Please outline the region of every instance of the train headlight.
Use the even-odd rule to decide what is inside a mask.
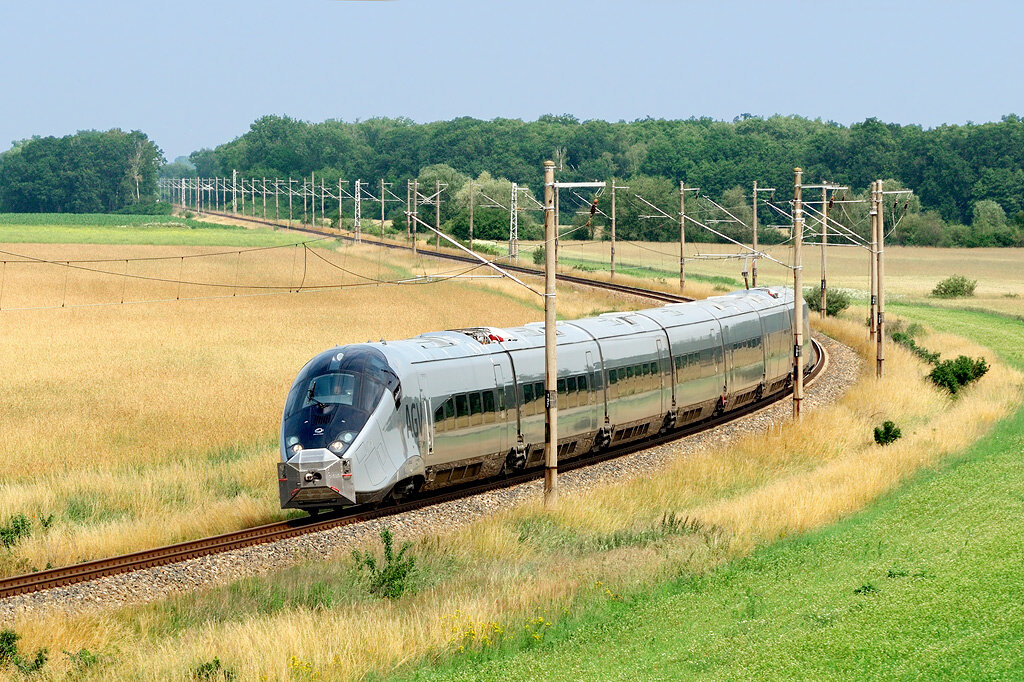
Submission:
[[[347,444],[353,441],[356,434],[353,432],[345,432],[341,434],[340,438],[343,442]]]
[[[301,444],[296,442],[289,447],[289,452],[293,455],[297,454],[303,449]]]
[[[335,454],[341,453],[346,447],[346,443],[339,440],[337,440],[329,444],[328,449]]]

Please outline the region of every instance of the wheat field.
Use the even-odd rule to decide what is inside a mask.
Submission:
[[[511,282],[492,279],[455,279],[427,284],[387,285],[372,280],[404,280],[430,273],[443,277],[466,271],[468,266],[429,259],[417,260],[369,246],[335,246],[316,245],[255,250],[220,247],[49,245],[17,244],[3,248],[50,263],[8,261],[3,267],[0,307],[0,461],[0,526],[23,514],[31,523],[31,534],[14,542],[0,555],[0,574],[10,574],[116,554],[282,518],[273,481],[277,433],[284,397],[296,372],[315,353],[337,344],[413,336],[424,331],[482,324],[507,327],[543,318],[539,296]],[[557,301],[562,317],[576,317],[640,303],[572,287],[560,287]],[[311,290],[287,293],[302,284]]]
[[[864,362],[864,377],[835,404],[807,414],[799,425],[779,424],[765,435],[749,436],[724,446],[711,442],[690,456],[670,462],[661,474],[562,497],[557,513],[543,513],[539,501],[483,519],[456,533],[420,539],[413,548],[430,580],[413,595],[396,601],[368,599],[353,579],[346,547],[333,561],[281,572],[233,586],[106,613],[19,619],[15,624],[27,647],[105,652],[109,661],[84,675],[95,680],[112,673],[166,679],[188,677],[199,662],[220,658],[240,679],[359,679],[369,673],[390,671],[410,661],[465,648],[484,649],[504,637],[543,636],[544,628],[563,613],[673,575],[699,574],[779,538],[833,522],[861,508],[909,476],[977,438],[1019,403],[1022,378],[988,350],[956,337],[933,332],[918,340],[947,357],[961,353],[988,358],[993,367],[979,384],[952,401],[925,380],[926,367],[899,346],[890,350],[887,377],[875,380],[870,362]],[[825,329],[870,360],[872,352],[858,323],[829,319]],[[889,417],[904,428],[904,438],[882,449],[871,440],[871,426]],[[340,586],[332,599],[309,599],[334,581]],[[698,520],[690,529],[664,522],[668,516]],[[46,674],[58,677],[68,666],[59,662]],[[888,397],[883,407],[877,402],[880,391]],[[289,603],[288,594],[305,595]]]

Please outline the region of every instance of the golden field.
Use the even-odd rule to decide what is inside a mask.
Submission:
[[[480,324],[507,326],[543,319],[540,298],[514,283],[492,279],[451,280],[434,284],[381,285],[370,280],[399,280],[426,273],[454,274],[468,269],[463,264],[411,259],[370,246],[290,247],[260,250],[203,247],[16,244],[4,249],[47,261],[95,260],[76,266],[9,262],[4,266],[0,319],[0,464],[0,524],[21,513],[32,521],[32,534],[0,553],[0,574],[11,574],[144,548],[281,518],[273,482],[280,412],[292,379],[309,357],[336,344],[412,336],[430,330]],[[623,306],[622,299],[562,286],[558,300],[562,317],[576,317]],[[304,281],[306,287],[354,286],[287,293]]]
[[[671,462],[661,474],[580,494],[563,494],[557,513],[547,514],[536,503],[494,515],[452,534],[418,540],[413,549],[429,577],[416,593],[395,601],[367,598],[354,579],[347,548],[339,549],[337,559],[149,605],[96,614],[20,618],[14,627],[25,637],[23,648],[101,652],[101,663],[80,675],[89,680],[113,674],[160,679],[186,678],[200,662],[218,658],[241,679],[357,679],[373,671],[385,672],[410,661],[462,647],[484,647],[502,637],[544,633],[545,623],[587,599],[616,599],[618,592],[678,574],[699,574],[778,538],[825,525],[856,511],[909,476],[977,438],[1019,403],[1022,377],[985,348],[945,334],[931,332],[918,340],[947,357],[962,353],[986,357],[993,367],[983,380],[953,401],[925,380],[926,368],[902,348],[890,347],[887,377],[875,380],[862,326],[849,321],[829,320],[823,330],[853,347],[866,359],[863,378],[835,404],[807,414],[800,424],[779,424],[766,434],[748,436],[726,446],[710,444],[688,457]],[[905,437],[884,449],[873,444],[870,428],[885,418],[901,424]],[[334,581],[342,586],[331,600],[311,597]],[[60,677],[71,664],[56,660],[43,676]],[[680,517],[700,520],[690,530],[671,521]]]
[[[1024,249],[1002,248],[956,249],[950,248],[898,247],[885,247],[886,296],[889,301],[927,299],[931,304],[958,307],[969,305],[1010,314],[1024,315]],[[701,285],[700,277],[728,277],[741,285],[743,268],[751,265],[743,259],[709,259],[700,257],[739,253],[742,249],[733,245],[688,243],[686,249],[687,288]],[[826,256],[828,286],[851,290],[861,297],[866,297],[869,287],[868,253],[863,248],[848,246],[831,246]],[[657,242],[621,242],[616,245],[617,266],[651,268],[669,273],[666,277],[678,290],[679,244]],[[974,297],[951,301],[927,297],[936,284],[954,273],[979,281]],[[608,266],[609,242],[563,242],[559,252],[562,258],[598,263]],[[763,259],[758,261],[758,284],[792,286],[792,272],[776,263]],[[803,248],[805,287],[817,287],[820,281],[821,246],[809,245]],[[792,264],[792,249],[788,246],[767,246],[762,249],[782,263]]]

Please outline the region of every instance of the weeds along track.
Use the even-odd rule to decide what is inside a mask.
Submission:
[[[284,521],[104,559],[0,579],[0,599],[183,561],[190,559],[400,514],[432,505],[524,483],[543,477],[543,468],[516,476],[445,490],[407,503],[376,509],[354,508],[335,514]],[[676,439],[715,428],[730,421],[755,412],[789,395],[791,390],[783,390],[729,413],[671,431],[666,434],[559,464],[560,471],[570,471],[667,443]],[[561,280],[664,302],[683,302],[691,299],[677,295],[580,277],[558,274]],[[815,362],[809,369],[807,382],[812,383],[827,367],[828,357],[821,345],[814,341]],[[419,248],[422,255],[468,262],[479,262],[471,257]],[[530,274],[542,274],[537,269],[505,265],[504,268]],[[391,248],[411,250],[410,246],[367,240]],[[246,221],[282,227],[278,223],[247,218]],[[304,231],[346,238],[352,237],[300,228]],[[231,214],[217,214],[235,218]]]

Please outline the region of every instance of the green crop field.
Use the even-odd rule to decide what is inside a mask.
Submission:
[[[102,214],[0,214],[0,243],[86,244],[196,246],[255,246],[278,245],[301,241],[294,233],[280,232],[267,228],[252,229],[233,225],[219,224],[174,216],[159,215],[155,216]]]
[[[400,680],[547,679],[1019,679],[1024,678],[1024,609],[1019,568],[1024,557],[1024,534],[1019,530],[1024,512],[1024,471],[1019,464],[1024,445],[1024,412],[1021,408],[980,441],[870,506],[867,510],[832,527],[779,542],[707,575],[683,578],[629,594],[556,622],[541,643],[517,640],[505,647],[455,656],[438,667],[420,668]],[[1024,369],[1024,327],[1018,321],[971,311],[902,307],[899,313],[990,346],[1011,365]]]

